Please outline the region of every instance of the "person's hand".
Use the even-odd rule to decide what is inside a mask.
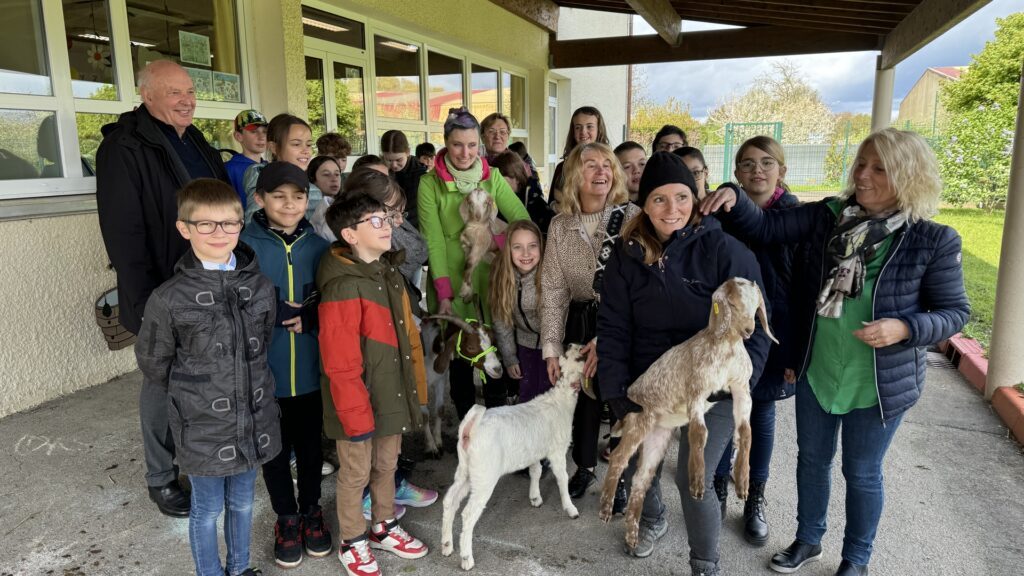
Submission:
[[[727,185],[709,194],[700,204],[700,212],[704,215],[712,214],[722,208],[726,212],[730,211],[737,201],[736,191]]]
[[[521,366],[518,363],[507,368],[508,375],[512,378],[518,380],[522,378]]]
[[[854,336],[873,348],[885,347],[905,340],[910,337],[910,330],[908,325],[902,320],[891,318],[884,318],[869,322],[862,322],[864,327],[853,332]]]
[[[550,357],[545,359],[547,367],[547,371],[549,380],[553,385],[560,377],[560,368],[557,357]]]
[[[302,334],[302,326],[301,315],[282,321],[282,326],[286,327],[288,331],[299,334]],[[301,304],[289,301],[284,302],[292,308],[302,308]]]
[[[584,378],[592,378],[596,372],[598,360],[596,348],[597,342],[597,338],[595,337],[581,350],[581,354],[585,356],[584,373]]]
[[[796,384],[796,372],[792,369],[788,368],[784,370],[784,379],[786,383],[791,384]]]
[[[438,308],[438,315],[452,315],[452,299],[443,299],[439,301]]]

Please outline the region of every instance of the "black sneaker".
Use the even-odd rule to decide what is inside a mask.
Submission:
[[[795,572],[808,563],[818,561],[822,555],[822,546],[807,544],[798,540],[795,540],[790,546],[772,557],[769,566],[774,571],[787,574]]]
[[[262,570],[255,568],[248,568],[243,572],[238,576],[262,576]]]
[[[306,553],[313,557],[322,557],[328,555],[332,550],[332,537],[324,520],[321,506],[315,506],[302,514],[301,523],[302,540]]]
[[[583,468],[578,468],[573,476],[568,483],[568,490],[571,498],[578,499],[584,496],[588,488],[597,481],[594,472]]]
[[[628,501],[628,492],[627,494],[625,479],[620,478],[617,485],[614,495],[612,510],[612,515],[624,514],[626,510]]]
[[[275,539],[274,552],[275,562],[280,566],[286,568],[292,568],[301,564],[303,556],[301,532],[300,527],[300,518],[296,515],[284,515],[278,517],[275,527]]]
[[[867,565],[859,565],[851,563],[847,560],[843,559],[840,564],[835,576],[867,576],[869,572]]]

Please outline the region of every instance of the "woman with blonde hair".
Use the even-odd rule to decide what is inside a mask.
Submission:
[[[611,148],[606,144],[591,142],[572,149],[565,161],[565,191],[557,214],[550,223],[542,268],[541,342],[550,380],[554,383],[559,377],[558,359],[567,343],[583,344],[586,356],[584,394],[580,395],[574,416],[572,457],[577,469],[569,484],[570,496],[579,499],[596,479],[595,473],[601,405],[591,381],[595,375],[597,364],[596,339],[596,319],[604,266],[614,241],[628,221],[639,213],[639,209],[628,201],[624,174]]]
[[[915,133],[888,128],[871,134],[860,146],[846,188],[839,197],[784,210],[763,210],[733,186],[721,187],[700,208],[706,214],[725,209],[720,218],[732,224],[733,230],[760,244],[806,242],[811,248],[806,270],[794,279],[792,300],[793,344],[799,345],[796,390],[798,527],[794,543],[771,558],[770,568],[788,574],[821,557],[831,486],[831,468],[838,442],[842,441],[842,471],[846,482],[845,537],[837,576],[866,575],[885,498],[882,469],[886,452],[905,414],[921,397],[926,367],[926,347],[955,334],[966,323],[971,309],[964,289],[960,236],[952,228],[930,221],[937,211],[942,186],[935,157],[925,140]]]

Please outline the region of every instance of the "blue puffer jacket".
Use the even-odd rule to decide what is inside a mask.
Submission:
[[[873,300],[873,319],[894,318],[904,321],[910,329],[910,336],[906,341],[875,350],[875,378],[882,421],[891,420],[913,406],[919,400],[924,383],[926,362],[925,347],[952,336],[964,326],[970,314],[970,307],[965,290],[961,260],[961,238],[952,228],[929,221],[918,221],[897,232],[875,285]],[[754,242],[787,244],[805,242],[810,248],[805,270],[793,283],[792,311],[794,343],[804,351],[799,377],[804,377],[809,363],[816,318],[815,302],[825,280],[825,246],[837,222],[837,199],[827,199],[787,210],[762,211],[740,191],[732,211],[718,215]]]
[[[779,343],[772,343],[761,379],[751,395],[758,401],[770,401],[788,398],[794,394],[797,385],[785,383],[784,372],[787,368],[796,369],[802,357],[795,360],[793,326],[790,315],[791,287],[793,276],[794,254],[803,248],[795,245],[771,245],[751,242],[748,247],[753,253],[759,264],[766,298],[771,310],[771,329]],[[767,210],[780,210],[792,208],[801,204],[797,197],[786,191]],[[733,233],[728,223],[723,220],[722,224],[726,232]]]
[[[266,227],[264,218],[254,217],[241,234],[241,240],[253,248],[259,260],[260,271],[274,283],[277,294],[277,316],[268,354],[268,360],[276,382],[275,396],[279,398],[298,396],[320,390],[320,359],[316,326],[317,309],[315,304],[302,312],[303,333],[293,334],[281,325],[291,307],[283,302],[288,301],[301,303],[316,290],[315,277],[321,257],[330,244],[318,235],[304,218],[296,230],[298,237],[289,245],[281,237]]]
[[[701,223],[678,231],[658,263],[645,265],[639,244],[619,240],[606,266],[598,315],[598,378],[602,400],[625,397],[627,388],[670,348],[688,339],[707,326],[711,310],[711,295],[723,282],[734,277],[743,277],[761,285],[761,273],[753,254],[737,240],[725,233],[715,218],[706,216]],[[758,382],[767,356],[770,341],[758,322],[756,332],[745,344],[753,365],[752,387]]]

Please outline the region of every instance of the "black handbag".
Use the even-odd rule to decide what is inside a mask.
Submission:
[[[598,303],[595,299],[587,301],[572,301],[569,306],[566,322],[563,345],[574,344],[586,345],[596,336]]]

